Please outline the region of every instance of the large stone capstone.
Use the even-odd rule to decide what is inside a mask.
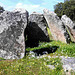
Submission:
[[[7,11],[4,11],[4,12],[0,14],[0,57],[7,59],[16,59],[23,58],[25,53],[25,42],[24,35],[24,31],[27,25],[28,12],[25,10],[19,9],[17,10],[16,8],[15,10],[11,12]]]
[[[43,12],[44,12],[44,16],[48,24],[49,28],[51,32],[52,38],[52,40],[58,40],[63,42],[65,43],[69,42],[68,43],[70,42],[70,38],[68,34],[64,25],[57,15],[56,13],[52,12],[48,11],[50,10],[44,9]]]
[[[63,15],[61,19],[65,26],[67,26],[68,30],[69,30],[70,36],[72,41],[75,42],[75,25],[71,19],[65,15]]]
[[[49,41],[49,39],[47,29],[47,24],[45,19],[43,15],[44,14],[37,13],[36,12],[32,13],[29,17],[29,22],[26,29],[26,34],[27,38],[26,45],[30,47],[38,46],[38,43],[42,41],[44,42],[47,41],[45,42]]]

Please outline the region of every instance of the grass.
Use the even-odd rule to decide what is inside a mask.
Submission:
[[[5,60],[5,59],[0,57],[0,60]]]
[[[48,26],[47,28],[47,30],[49,37],[49,39],[52,40],[53,38],[50,30]]]
[[[0,59],[3,61],[0,61],[0,75],[65,75],[65,73],[62,67],[61,59],[57,57],[58,58],[51,58],[47,57],[41,58],[34,57],[36,58],[31,57],[33,58],[29,58],[29,56],[25,57],[23,59],[15,60],[5,60],[1,58]],[[47,48],[53,46],[58,46],[59,47],[55,53],[48,54],[47,56],[50,55],[48,56],[52,56],[56,55],[54,56],[61,55],[59,56],[63,55],[73,57],[75,57],[75,44],[73,43],[68,44],[62,43],[59,41],[54,41],[50,42],[45,42],[41,43],[40,41],[39,46],[40,47],[29,48],[25,49],[29,51],[32,50],[34,50],[43,48]],[[54,65],[55,69],[51,69],[46,65]],[[73,75],[75,75],[75,73],[70,74]]]
[[[38,58],[33,58],[29,59],[28,56],[25,60],[25,58],[17,60],[9,60],[3,61],[5,60],[1,61],[0,62],[0,75],[60,75],[61,74],[62,75],[64,72],[62,68],[62,63],[61,63],[59,58],[47,58],[49,57],[42,58],[36,59]],[[55,69],[51,70],[53,69],[48,69],[50,68],[45,65],[48,65],[51,64],[55,66]]]
[[[40,42],[38,47],[31,48],[27,48],[26,51],[30,51],[37,50],[43,48],[48,48],[54,46],[60,47],[58,48],[57,48],[56,52],[54,54],[60,55],[58,54],[63,55],[73,57],[75,57],[75,43],[66,44],[59,41],[53,41],[51,42],[44,42],[42,43]],[[52,52],[52,54],[53,54],[53,53]]]

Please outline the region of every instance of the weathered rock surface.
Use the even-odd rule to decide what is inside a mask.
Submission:
[[[73,29],[74,25],[75,26],[73,22],[70,18],[65,15],[63,15],[61,19],[63,23],[69,27],[69,28]]]
[[[63,67],[64,71],[71,71],[71,70],[75,71],[75,58],[73,57],[69,57],[65,58],[64,56],[59,57],[62,59]]]
[[[65,15],[63,15],[61,19],[65,26],[66,25],[67,26],[71,36],[73,42],[74,41],[75,43],[75,25],[71,19]]]
[[[29,23],[26,29],[27,41],[26,45],[29,45],[27,46],[32,47],[37,46],[39,41],[49,41],[49,39],[47,31],[47,25],[46,27],[47,24],[45,19],[43,15],[44,14],[36,13],[37,12],[33,13],[29,16]]]
[[[19,10],[15,10],[11,12],[7,11],[3,11],[5,12],[1,13],[0,18],[0,57],[7,59],[16,59],[23,58],[25,53],[25,48],[24,35],[24,31],[26,27],[27,23],[28,12],[25,10],[22,11],[21,9]]]
[[[54,40],[58,40],[66,43],[67,41],[69,44],[70,39],[68,34],[66,30],[64,25],[57,15],[58,14],[53,13],[55,12],[50,12],[49,10],[45,9],[44,12],[44,16],[47,22],[50,29],[52,36],[53,41]]]

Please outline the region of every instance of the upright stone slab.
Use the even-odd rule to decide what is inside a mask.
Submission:
[[[75,43],[75,25],[71,19],[65,15],[63,15],[61,19],[65,26],[66,25],[68,27],[70,34],[70,35],[72,39],[72,41],[74,41]]]
[[[68,34],[66,30],[64,25],[57,15],[58,14],[53,13],[55,12],[50,12],[49,10],[45,9],[42,11],[44,12],[44,16],[47,22],[52,35],[52,39],[54,40],[58,40],[64,42],[65,43],[70,41],[69,35]]]
[[[71,19],[65,15],[64,14],[61,18],[62,22],[66,25],[71,29],[73,29],[75,25]]]
[[[44,14],[37,13],[36,12],[32,13],[29,17],[29,23],[26,30],[27,38],[26,45],[34,47],[34,46],[38,46],[38,42],[45,41],[49,41],[49,39],[47,29],[47,24],[45,19],[43,15]]]
[[[0,57],[1,57],[5,59],[16,59],[23,58],[25,53],[25,44],[24,35],[24,31],[26,27],[27,23],[28,13],[26,10],[20,9],[17,10],[16,8],[15,10],[11,12],[7,11],[4,11],[0,16]]]

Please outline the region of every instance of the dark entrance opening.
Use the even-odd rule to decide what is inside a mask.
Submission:
[[[31,47],[37,47],[39,44],[39,42],[49,42],[49,37],[47,36],[46,35],[42,29],[42,28],[39,27],[37,23],[33,22],[29,22],[29,23],[26,28],[25,31],[24,36],[25,34],[25,42],[26,48],[29,47],[33,48]]]

